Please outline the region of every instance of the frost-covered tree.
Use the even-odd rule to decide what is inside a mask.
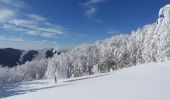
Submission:
[[[41,60],[34,61],[28,62],[24,63],[26,64],[16,66],[12,68],[6,67],[0,67],[0,84],[12,83],[16,82],[27,81],[39,79],[43,79],[45,75],[46,69],[47,71],[48,59],[43,59]]]
[[[68,78],[69,75],[67,74],[69,74],[68,71],[69,70],[68,67],[69,62],[67,61],[69,61],[67,56],[64,55],[66,54],[62,54],[60,55],[56,55],[48,62],[48,66],[49,66],[47,71],[46,72],[46,78],[54,78],[55,74],[57,77],[58,78]]]
[[[64,54],[58,55],[53,57],[49,62],[48,71],[47,69],[46,76],[49,78],[53,78],[55,74],[56,74],[58,78],[62,78],[75,77],[85,75],[89,75],[94,73],[94,70],[93,66],[98,64],[98,59],[96,58],[100,58],[98,56],[98,51],[96,45],[84,45],[76,47],[75,48],[68,52]]]

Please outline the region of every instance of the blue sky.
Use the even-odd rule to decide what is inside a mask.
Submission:
[[[22,49],[39,49],[55,47],[66,48],[71,48],[77,45],[88,43],[93,43],[98,40],[102,40],[111,37],[112,35],[123,34],[129,34],[131,31],[141,27],[144,25],[155,22],[157,19],[158,13],[160,8],[169,3],[169,0],[1,0],[0,3],[0,48],[12,47]]]

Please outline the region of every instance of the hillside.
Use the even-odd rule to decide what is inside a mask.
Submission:
[[[16,65],[19,64],[20,64],[19,61],[20,57],[24,51],[10,48],[6,48],[4,49],[0,49],[0,65],[7,66],[11,67]]]
[[[26,82],[19,83],[6,85],[2,87],[0,87],[0,99],[3,100],[28,100],[32,99],[39,100],[90,100],[170,100],[170,77],[169,79],[170,71],[170,62],[168,61],[169,62],[154,63],[142,65],[140,65],[133,67],[127,68],[109,73],[96,75],[94,76],[88,76],[63,80],[59,80],[58,84],[54,84],[54,80],[45,80]]]
[[[0,49],[0,65],[5,66],[11,67],[15,66],[19,64],[24,64],[26,61],[39,60],[47,58],[52,57],[54,53],[53,54],[53,49],[36,50],[30,50],[26,51],[17,49],[9,48],[3,48],[5,49]]]

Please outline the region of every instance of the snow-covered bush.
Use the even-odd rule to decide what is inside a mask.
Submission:
[[[17,82],[24,81],[28,81],[38,79],[42,79],[45,75],[45,71],[46,73],[48,63],[48,59],[43,59],[41,60],[34,61],[28,62],[24,63],[26,64],[16,66],[12,68],[4,67],[0,67],[0,84],[12,83]]]

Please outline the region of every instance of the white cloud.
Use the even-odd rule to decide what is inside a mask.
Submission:
[[[22,5],[26,5],[23,1],[19,0],[1,0],[0,3],[0,24],[4,29],[14,31],[12,30],[23,32],[21,33],[25,33],[29,35],[37,36],[41,36],[51,38],[52,36],[52,38],[59,35],[61,36],[64,35],[64,28],[61,26],[56,25],[49,22],[48,21],[47,19],[39,15],[33,13],[29,13],[23,12],[24,7],[23,9]]]
[[[5,41],[18,42],[23,42],[24,41],[23,37],[8,37],[0,36],[0,41]]]
[[[46,48],[52,48],[57,45],[59,44],[55,43],[57,44],[47,43],[49,42],[45,43],[43,42],[45,41],[34,41],[30,42],[32,41],[28,42],[23,41],[25,42],[17,42],[5,41],[1,41],[0,39],[0,48],[14,48],[28,50],[40,50]]]
[[[98,6],[100,3],[104,2],[104,0],[86,0],[88,1],[84,3],[84,6],[86,10],[85,13],[88,17],[93,17],[93,15],[97,12]]]
[[[27,20],[23,19],[11,19],[7,22],[10,24],[16,26],[22,26],[29,25],[33,24],[32,21]]]
[[[95,7],[91,7],[86,11],[86,15],[89,17],[93,16],[96,12],[96,8]]]
[[[22,1],[24,0],[0,0],[1,6],[6,6],[10,7],[21,8],[26,6],[26,4]]]
[[[35,35],[35,36],[40,34],[40,32],[38,31],[31,30],[26,32],[28,33],[26,34],[34,35]]]
[[[33,19],[39,21],[43,21],[47,19],[41,16],[39,16],[35,14],[29,14],[31,15],[26,15],[29,17]]]
[[[53,35],[53,34],[46,32],[42,34],[42,36],[47,37],[52,37]]]
[[[8,36],[10,37],[0,36],[0,48],[14,48],[28,50],[34,49],[33,50],[37,49],[38,50],[46,48],[52,48],[56,46],[59,46],[60,47],[58,43],[55,41],[56,42],[52,41],[44,40],[30,41],[23,40],[25,39],[22,37],[16,37]]]
[[[8,9],[0,9],[0,23],[5,23],[9,20],[15,17],[15,12]]]
[[[113,28],[109,28],[107,34],[110,35],[114,35],[121,34],[121,32],[120,31]]]

